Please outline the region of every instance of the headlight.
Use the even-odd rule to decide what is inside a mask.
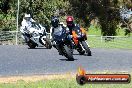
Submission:
[[[77,38],[81,38],[80,34],[79,36],[78,34]]]
[[[86,35],[82,33],[82,36],[84,36]]]
[[[36,33],[31,34],[34,36],[32,37],[35,37],[40,36],[38,35],[40,34]]]

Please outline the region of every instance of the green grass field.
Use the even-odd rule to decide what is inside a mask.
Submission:
[[[88,37],[88,42],[91,48],[112,48],[125,49],[132,49],[132,37],[128,38],[116,38],[113,40],[109,41],[105,41],[104,37],[101,42],[101,37],[90,37],[92,36]]]
[[[120,37],[115,37],[113,40],[109,41],[105,41],[105,37],[101,37],[101,30],[98,28],[94,28],[96,27],[91,26],[88,32],[88,35],[98,35],[96,36],[88,36],[88,42],[92,49],[93,48],[111,48],[126,49],[132,49],[132,37],[131,35],[131,37],[124,36],[124,33],[126,33],[122,30],[117,30],[118,32],[117,31],[117,36],[122,36]],[[131,34],[132,35],[132,32]]]
[[[97,35],[101,36],[101,29],[98,27],[94,27],[96,26],[91,25],[89,28],[88,34],[91,35]],[[117,36],[125,36],[124,33],[125,35],[125,30],[119,27],[116,31],[117,32]],[[129,34],[132,36],[132,33]]]

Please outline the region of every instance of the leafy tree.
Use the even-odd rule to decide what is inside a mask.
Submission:
[[[116,0],[110,1],[112,0],[73,0],[71,1],[72,0],[68,1],[71,3],[72,10],[70,11],[73,11],[73,15],[76,17],[78,17],[83,20],[84,20],[85,26],[87,26],[91,20],[92,19],[96,16],[99,18],[99,21],[102,28],[102,35],[114,35],[112,36],[116,35],[116,27],[119,21],[118,18],[119,20],[119,12],[117,8],[118,1]],[[89,19],[86,18],[89,16]]]
[[[33,18],[38,22],[45,25],[50,26],[50,24],[51,16],[55,14],[56,15],[63,15],[60,13],[64,13],[63,16],[65,13],[65,11],[67,7],[67,3],[68,3],[67,1],[59,0],[20,0],[20,5],[19,20],[19,27],[21,24],[21,22],[23,18],[24,14],[24,13],[28,13],[32,14]],[[0,23],[4,22],[2,23],[7,24],[7,21],[8,23],[11,19],[9,19],[9,17],[12,18],[13,19],[16,18],[17,8],[17,0],[3,0],[1,1],[0,2],[0,10],[2,13],[1,19],[0,21],[3,21]],[[4,26],[3,28],[3,24],[1,24],[0,27],[5,30],[5,28],[8,28],[11,30],[10,28],[12,27],[9,28],[9,26],[5,25]],[[2,4],[3,2],[8,3],[6,4]],[[5,15],[5,16],[2,15],[6,14]],[[16,25],[16,20],[15,23]],[[13,25],[9,25],[11,26],[12,26]],[[11,14],[11,17],[10,16]],[[6,18],[8,19],[5,19]]]
[[[41,23],[45,25],[50,26],[50,24],[51,16],[55,14],[56,15],[61,15],[59,14],[61,10],[66,8],[67,7],[66,3],[62,0],[34,0],[31,2],[29,1],[28,3],[23,0],[22,0],[20,5],[21,5],[20,13],[22,18],[22,15],[26,12],[28,12],[32,14],[34,19],[38,21],[37,22]]]
[[[102,35],[116,35],[116,27],[119,22],[119,13],[118,9],[120,5],[124,4],[131,8],[132,7],[131,0],[20,0],[20,5],[19,20],[19,24],[20,26],[24,15],[24,13],[31,13],[34,19],[38,22],[45,25],[50,26],[50,22],[52,14],[53,15],[59,15],[62,20],[65,19],[64,16],[69,15],[73,15],[77,22],[81,23],[82,26],[87,27],[88,27],[90,22],[93,18],[98,17],[100,24],[102,28]],[[17,0],[1,0],[0,3],[0,28],[4,29],[4,30],[8,28],[10,30],[15,30],[16,28],[16,22],[17,4]],[[13,22],[13,26],[12,24]]]

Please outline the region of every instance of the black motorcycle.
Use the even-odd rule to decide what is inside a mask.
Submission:
[[[54,42],[57,44],[55,44],[57,49],[59,52],[59,54],[60,52],[62,56],[63,55],[67,58],[68,58],[69,61],[73,61],[74,60],[73,55],[73,51],[71,43],[71,39],[70,38],[66,32],[67,31],[63,28],[61,27],[60,26],[58,30],[54,32],[53,36]]]

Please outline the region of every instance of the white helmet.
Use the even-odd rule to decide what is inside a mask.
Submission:
[[[25,18],[30,18],[32,16],[29,14],[25,14]]]

